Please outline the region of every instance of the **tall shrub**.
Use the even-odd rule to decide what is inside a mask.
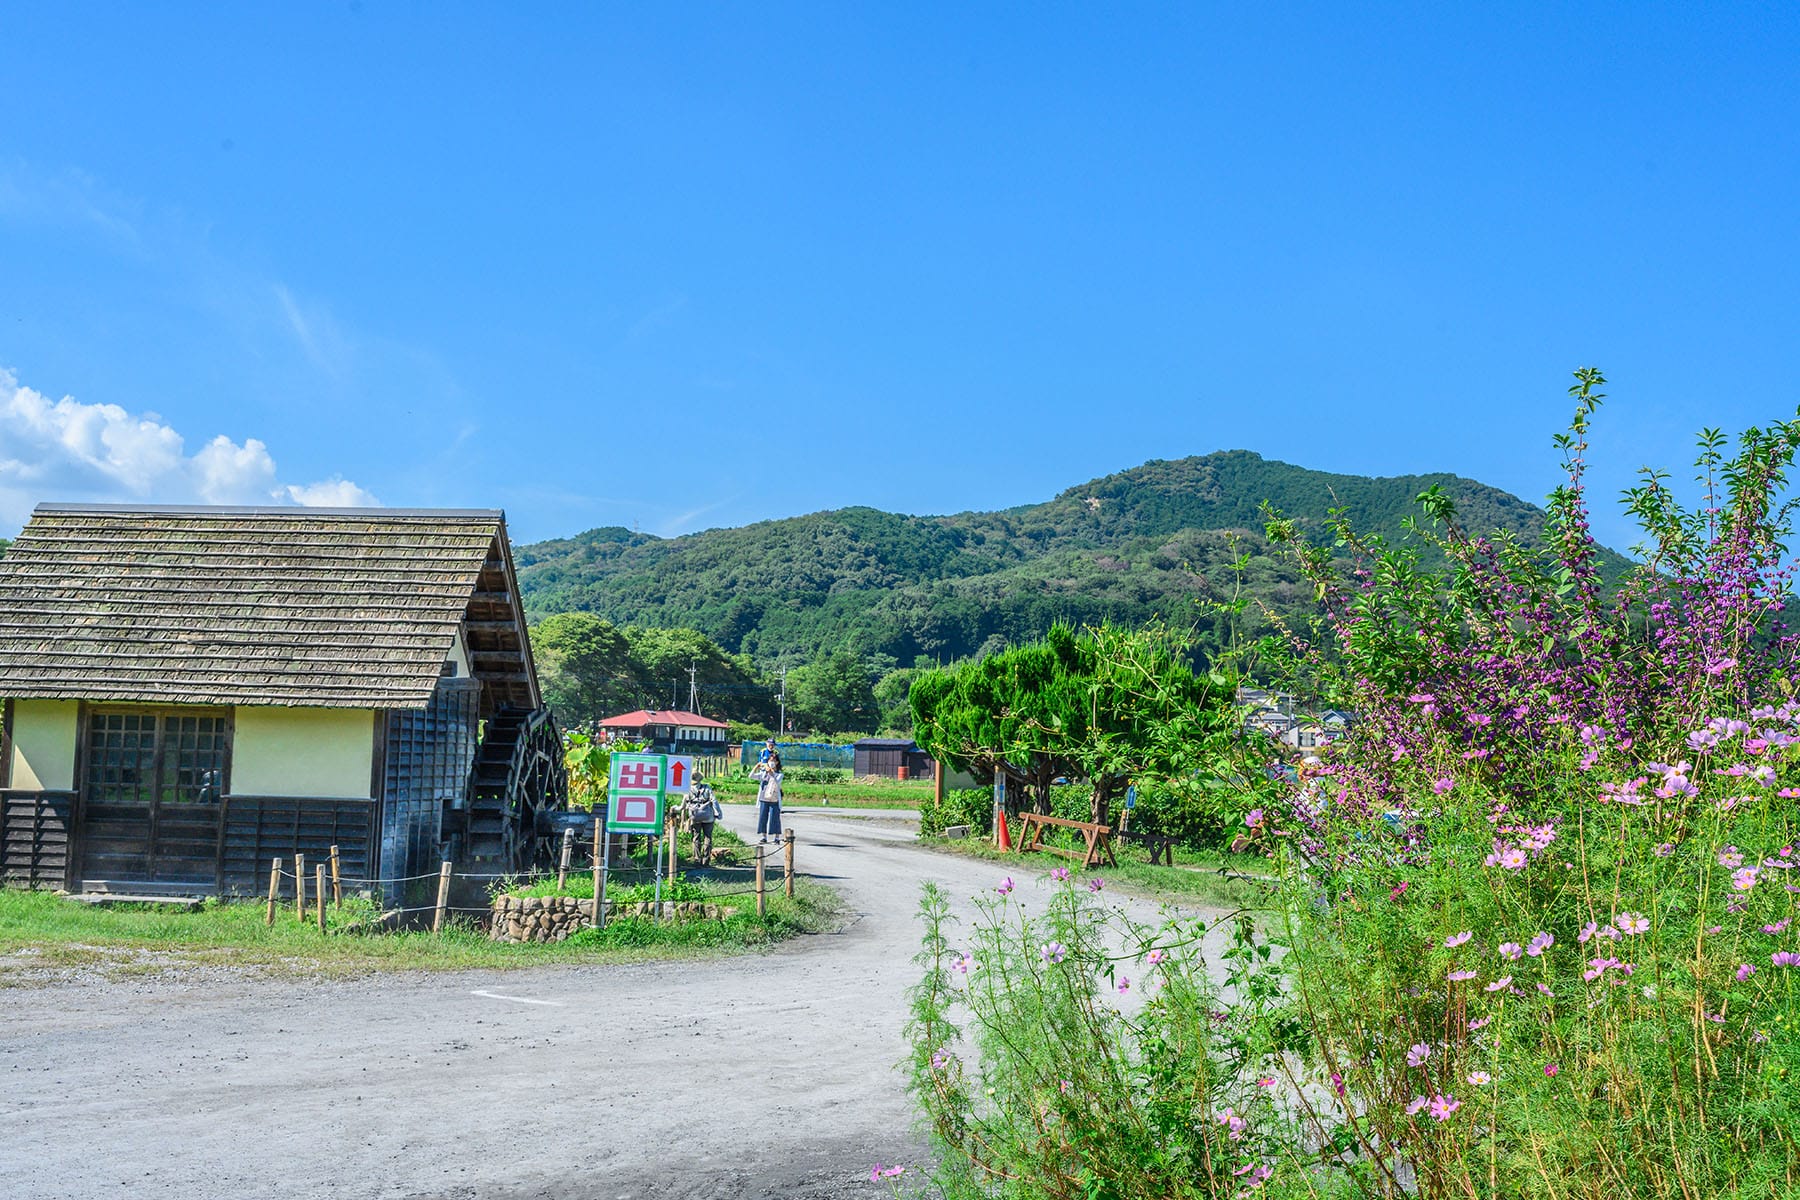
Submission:
[[[1800,436],[1796,421],[1747,431],[1729,458],[1716,432],[1702,438],[1700,509],[1685,510],[1657,472],[1625,496],[1649,536],[1646,566],[1617,584],[1599,577],[1583,487],[1589,425],[1601,398],[1598,371],[1578,373],[1574,425],[1559,439],[1568,478],[1552,497],[1543,548],[1468,535],[1436,492],[1420,497],[1428,517],[1410,544],[1379,545],[1339,523],[1336,548],[1306,547],[1279,517],[1269,531],[1292,546],[1322,597],[1329,648],[1304,642],[1313,674],[1335,678],[1339,700],[1364,718],[1266,835],[1285,853],[1290,977],[1319,1071],[1340,1082],[1347,1099],[1318,1106],[1320,1118],[1342,1121],[1385,1188],[1431,1196],[1770,1196],[1800,1194],[1800,1107],[1789,1072],[1800,1072],[1800,942],[1796,938],[1800,707],[1792,698],[1797,643],[1780,620],[1791,595],[1782,548],[1789,510],[1778,503]],[[1417,544],[1431,540],[1452,564],[1442,575],[1420,571]]]

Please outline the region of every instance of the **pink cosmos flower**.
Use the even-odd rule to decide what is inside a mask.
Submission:
[[[1467,1081],[1474,1086],[1485,1086],[1491,1082],[1491,1077],[1488,1072],[1476,1070],[1467,1074]]]
[[[1501,957],[1509,961],[1515,961],[1523,955],[1523,947],[1517,943],[1505,942],[1498,947],[1498,952]]]
[[[1102,890],[1104,886],[1103,881],[1097,878],[1090,878],[1087,883],[1087,887],[1090,892],[1096,893]]]
[[[1121,976],[1116,988],[1117,992],[1121,994],[1127,993],[1131,985],[1130,980],[1128,976]]]
[[[1761,931],[1766,934],[1778,934],[1785,931],[1789,926],[1792,917],[1788,917],[1776,922],[1762,926]]]
[[[1455,948],[1468,942],[1472,937],[1472,931],[1464,931],[1447,937],[1444,942],[1445,948]]]
[[[1500,855],[1499,865],[1503,868],[1510,871],[1518,871],[1527,865],[1527,857],[1523,849],[1516,848],[1509,848]]]
[[[971,955],[964,953],[952,964],[952,968],[961,974],[966,975],[978,967],[978,963]]]
[[[1789,951],[1781,951],[1771,954],[1771,964],[1775,966],[1800,966],[1800,953]]]
[[[1729,845],[1717,855],[1717,860],[1721,866],[1728,868],[1736,868],[1742,865],[1743,859],[1741,852],[1733,845]]]
[[[1549,1077],[1555,1077],[1559,1072],[1558,1064],[1553,1062],[1548,1064],[1544,1068],[1544,1074]]]
[[[1044,944],[1040,951],[1041,956],[1047,963],[1058,964],[1064,961],[1068,948],[1056,940]]]
[[[1553,935],[1545,931],[1539,931],[1530,941],[1526,947],[1526,954],[1532,957],[1539,957],[1549,948],[1553,945],[1555,940]]]
[[[1745,963],[1736,968],[1735,976],[1738,982],[1745,982],[1755,973],[1757,968],[1753,965]]]
[[[1255,808],[1245,815],[1245,823],[1248,828],[1255,829],[1261,828],[1264,823],[1264,810],[1260,808]]]
[[[1483,1017],[1476,1019],[1472,1019],[1468,1021],[1468,1032],[1474,1032],[1479,1030],[1491,1023],[1492,1017]]]
[[[1221,1111],[1218,1117],[1219,1122],[1228,1127],[1228,1136],[1232,1141],[1241,1140],[1247,1127],[1247,1121],[1235,1113],[1232,1107],[1227,1107]]]
[[[1167,956],[1165,952],[1159,948],[1154,948],[1146,955],[1146,961],[1153,966],[1160,963],[1165,960]]]
[[[1485,990],[1490,993],[1504,990],[1512,984],[1512,976],[1507,975],[1486,985]]]
[[[1449,982],[1462,982],[1476,977],[1478,972],[1471,970],[1451,970],[1446,977]]]
[[[1430,1056],[1431,1051],[1430,1046],[1422,1042],[1413,1044],[1409,1049],[1406,1058],[1407,1066],[1416,1068],[1422,1066]]]
[[[1434,1098],[1430,1105],[1430,1115],[1436,1120],[1441,1122],[1449,1118],[1461,1105],[1454,1097],[1441,1095]]]
[[[1744,867],[1734,872],[1732,876],[1732,883],[1737,890],[1746,891],[1753,889],[1757,882],[1760,871],[1760,867]]]
[[[1070,872],[1068,868],[1054,868],[1050,873],[1052,881],[1061,882],[1067,881],[1070,877]]]
[[[1406,1111],[1409,1116],[1414,1115],[1425,1108],[1430,1101],[1425,1097],[1421,1095],[1414,1098],[1407,1106]]]
[[[995,889],[997,893],[1004,896],[1010,894],[1014,889],[1014,882],[1010,877],[1006,877]]]
[[[1441,795],[1449,792],[1453,790],[1455,786],[1454,778],[1446,776],[1435,779],[1432,785],[1434,793]]]
[[[1615,919],[1615,924],[1621,933],[1629,935],[1635,935],[1647,932],[1651,926],[1649,920],[1641,914],[1626,912],[1618,915]]]

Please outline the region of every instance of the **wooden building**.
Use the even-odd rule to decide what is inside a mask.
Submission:
[[[870,737],[861,739],[854,743],[853,776],[901,779],[929,779],[934,777],[936,767],[934,760],[909,739]]]
[[[727,723],[683,710],[637,710],[601,720],[598,724],[602,733],[635,741],[644,741],[657,752],[715,755],[725,753],[730,729]]]
[[[86,890],[201,893],[257,892],[266,887],[270,858],[318,857],[337,844],[346,877],[391,882],[432,871],[444,857],[514,870],[532,853],[537,812],[566,798],[559,737],[541,703],[501,511],[41,505],[0,563],[0,872],[9,883]]]

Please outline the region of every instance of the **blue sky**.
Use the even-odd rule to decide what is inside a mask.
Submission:
[[[360,500],[402,505],[504,506],[524,541],[615,523],[666,534],[854,504],[926,513],[1022,504],[1140,461],[1239,447],[1320,469],[1373,474],[1455,471],[1539,500],[1558,480],[1549,438],[1566,421],[1568,372],[1595,363],[1613,380],[1595,452],[1601,533],[1630,541],[1609,497],[1646,461],[1682,468],[1701,425],[1738,426],[1793,415],[1799,383],[1800,10],[1779,6],[1178,6],[536,6],[363,3],[322,5],[10,4],[0,23],[0,537],[40,498]]]

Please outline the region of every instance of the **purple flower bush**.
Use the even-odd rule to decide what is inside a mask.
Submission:
[[[1558,440],[1566,470],[1540,543],[1462,529],[1450,499],[1434,488],[1419,498],[1425,515],[1394,543],[1365,537],[1334,513],[1331,546],[1306,543],[1295,522],[1271,513],[1269,536],[1289,549],[1321,598],[1318,622],[1256,648],[1261,661],[1291,665],[1286,686],[1359,718],[1279,800],[1263,801],[1243,836],[1269,856],[1281,882],[1260,930],[1241,917],[1209,983],[1195,927],[1139,930],[1066,880],[1046,913],[1028,918],[1003,887],[981,898],[970,944],[952,948],[947,904],[928,889],[923,980],[913,995],[913,1086],[939,1150],[935,1186],[944,1197],[1562,1197],[1583,1199],[1800,1196],[1800,694],[1800,639],[1786,625],[1793,597],[1787,473],[1800,446],[1800,418],[1746,431],[1733,449],[1716,431],[1702,435],[1696,508],[1683,507],[1665,475],[1648,471],[1624,501],[1647,535],[1635,569],[1615,580],[1589,528],[1584,465],[1603,378],[1587,369],[1576,374],[1574,424]],[[1220,773],[1261,768],[1255,750]]]
[[[1649,471],[1624,500],[1648,535],[1642,566],[1622,581],[1602,579],[1582,488],[1589,423],[1600,401],[1598,372],[1577,373],[1575,423],[1559,440],[1568,478],[1552,497],[1544,546],[1468,534],[1436,488],[1420,497],[1429,520],[1391,546],[1335,522],[1336,548],[1307,546],[1292,523],[1275,516],[1269,532],[1289,545],[1323,598],[1317,628],[1290,631],[1308,675],[1363,721],[1293,795],[1274,846],[1288,887],[1287,965],[1321,1079],[1341,1080],[1347,1096],[1301,1092],[1308,1120],[1354,1140],[1353,1174],[1384,1195],[1759,1196],[1800,1193],[1800,1091],[1800,946],[1787,925],[1800,898],[1800,643],[1784,622],[1791,595],[1785,474],[1800,443],[1800,420],[1747,431],[1730,457],[1719,434],[1703,434],[1697,511],[1681,507],[1663,475]],[[1479,1075],[1479,1094],[1449,1090]]]

